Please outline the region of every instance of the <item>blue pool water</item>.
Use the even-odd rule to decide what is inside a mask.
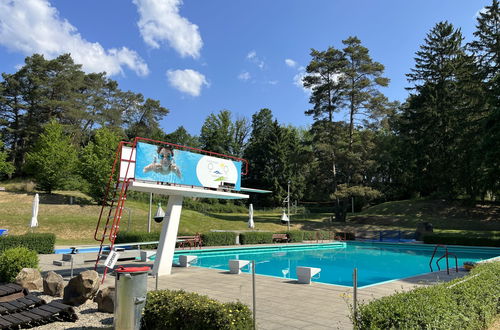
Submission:
[[[296,266],[317,267],[322,269],[319,278],[312,280],[316,282],[348,286],[352,286],[352,273],[354,268],[358,268],[358,286],[365,286],[387,281],[409,277],[430,272],[429,263],[434,247],[430,245],[354,242],[340,243],[297,245],[288,244],[276,247],[237,248],[204,250],[187,250],[175,252],[176,258],[181,254],[198,255],[196,266],[228,270],[229,259],[256,260],[256,274],[291,279],[296,279]],[[449,246],[447,250],[457,256],[459,268],[466,261],[477,261],[489,259],[500,255],[500,248],[453,247]],[[440,249],[436,254],[435,260],[444,254]],[[454,258],[450,258],[450,268],[455,266]],[[440,263],[441,269],[445,269],[445,258]],[[438,269],[433,261],[433,269]]]

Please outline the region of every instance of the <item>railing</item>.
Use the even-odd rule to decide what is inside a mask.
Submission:
[[[436,265],[438,269],[438,271],[441,270],[439,265],[439,261],[445,258],[446,262],[446,268],[448,276],[449,274],[449,256],[451,256],[455,258],[455,264],[456,272],[458,272],[458,261],[456,255],[450,253],[449,254],[448,249],[446,245],[437,244],[439,245],[436,245],[433,251],[433,253],[429,262],[429,266],[432,273],[434,271],[432,267],[432,262],[439,247],[445,248],[445,252],[443,256],[436,260]]]

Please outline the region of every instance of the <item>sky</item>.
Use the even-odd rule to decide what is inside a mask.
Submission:
[[[145,97],[159,100],[171,112],[161,121],[161,127],[167,134],[182,125],[192,134],[198,135],[206,116],[224,109],[230,110],[236,118],[249,118],[261,108],[269,108],[281,124],[307,127],[313,120],[303,114],[310,107],[308,91],[301,86],[300,78],[311,59],[310,49],[325,50],[330,46],[342,48],[341,41],[350,36],[357,36],[369,50],[372,58],[385,66],[385,74],[391,81],[390,85],[382,90],[389,100],[405,101],[408,84],[405,76],[414,65],[414,55],[429,31],[436,23],[446,20],[461,28],[466,41],[471,41],[478,12],[492,1],[480,0],[271,0],[79,0],[0,0],[0,72],[13,73],[22,65],[26,56],[39,53],[50,59],[64,53],[71,53],[76,62],[82,64],[85,72],[107,72],[108,76],[118,82],[121,89],[142,93]]]

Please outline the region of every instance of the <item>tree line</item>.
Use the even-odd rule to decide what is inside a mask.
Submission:
[[[499,92],[500,15],[498,0],[494,0],[478,16],[473,40],[466,42],[460,30],[448,22],[439,22],[430,30],[415,56],[414,66],[408,74],[408,96],[404,102],[392,102],[382,92],[390,82],[384,75],[385,65],[372,59],[369,51],[357,37],[347,37],[339,48],[329,47],[325,50],[311,50],[310,59],[302,85],[310,90],[310,109],[305,109],[304,114],[313,118],[311,127],[296,127],[279,123],[269,108],[260,109],[250,118],[235,118],[229,110],[222,110],[206,117],[199,135],[191,135],[182,126],[167,134],[160,127],[160,122],[169,112],[160,102],[130,91],[124,91],[103,73],[84,73],[68,53],[50,61],[37,54],[30,56],[15,74],[3,74],[0,89],[0,176],[34,176],[40,188],[49,191],[70,186],[87,191],[98,201],[102,193],[118,140],[141,136],[238,156],[249,160],[250,170],[243,182],[245,186],[269,189],[273,194],[252,196],[252,200],[260,205],[281,205],[290,181],[293,200],[325,203],[334,206],[336,219],[344,219],[352,196],[358,206],[375,199],[391,200],[421,196],[460,198],[473,202],[479,199],[496,199],[500,192],[500,121]]]

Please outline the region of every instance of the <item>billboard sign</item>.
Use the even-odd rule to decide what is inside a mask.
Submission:
[[[229,186],[234,190],[240,190],[241,184],[241,162],[196,153],[183,150],[175,149],[167,145],[160,146],[139,142],[136,148],[135,179],[140,180],[171,183],[183,185],[217,188],[221,186]]]

